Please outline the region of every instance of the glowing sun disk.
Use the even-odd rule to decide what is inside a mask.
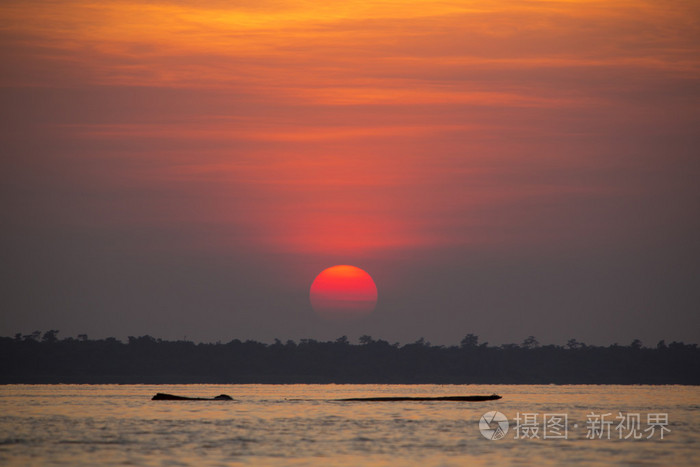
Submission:
[[[313,308],[321,317],[335,319],[350,319],[365,316],[371,313],[375,308],[378,296],[376,285],[370,275],[362,269],[348,265],[338,265],[326,269],[319,274],[312,283],[310,291],[310,300]]]

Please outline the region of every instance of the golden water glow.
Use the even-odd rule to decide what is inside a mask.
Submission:
[[[314,466],[345,465],[389,466],[398,464],[412,466],[451,464],[490,466],[494,459],[503,464],[529,462],[566,464],[571,454],[554,441],[528,442],[509,433],[496,451],[478,431],[478,419],[488,410],[499,410],[512,420],[519,413],[548,413],[554,403],[568,417],[569,437],[567,441],[587,464],[608,464],[611,457],[625,465],[653,461],[689,466],[697,450],[697,430],[682,431],[684,427],[698,427],[700,390],[696,386],[592,385],[380,385],[325,384],[160,385],[0,385],[1,431],[9,433],[3,453],[11,464],[58,462],[71,465],[93,465],[96,459],[111,465],[134,463],[156,465],[167,462],[194,465],[240,463],[243,451],[246,462],[258,465],[301,464]],[[663,439],[640,440],[636,443],[619,440],[613,424],[610,439],[587,439],[586,416],[591,413],[667,413],[672,431]],[[352,397],[488,394],[495,392],[505,397],[495,403],[340,403],[331,400]],[[155,392],[204,395],[231,394],[237,401],[193,403],[150,401]],[[407,439],[431,440],[407,447]],[[28,451],[25,439],[35,440]]]

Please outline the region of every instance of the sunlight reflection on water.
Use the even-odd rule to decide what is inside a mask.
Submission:
[[[291,465],[449,465],[506,463],[580,464],[639,463],[646,465],[696,465],[700,439],[700,388],[683,386],[556,386],[501,385],[497,386],[408,385],[0,385],[0,464],[82,465],[107,464],[148,465],[224,465],[237,463]],[[619,413],[640,413],[645,423],[647,413],[668,413],[669,433],[662,439],[619,440],[614,429],[610,439],[586,439],[587,416],[591,413],[611,413],[613,418]],[[513,426],[516,413],[567,413],[569,439],[515,439]],[[419,396],[489,394],[495,392],[504,396],[502,400],[489,402],[339,402],[332,399],[374,396]],[[511,429],[503,440],[489,441],[480,434],[477,421],[490,409],[504,413],[511,422]],[[157,392],[204,396],[229,394],[237,400],[232,402],[210,401],[186,402],[149,400]]]

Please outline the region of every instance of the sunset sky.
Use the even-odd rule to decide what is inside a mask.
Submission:
[[[629,343],[634,337],[653,347],[660,339],[700,342],[700,5],[695,1],[304,1],[112,2],[4,0],[0,6],[0,117],[2,230],[0,336],[57,328],[63,337],[86,332],[91,337],[152,335],[159,338],[210,341],[356,337],[363,334],[407,344],[421,337],[435,344],[456,344],[468,332],[494,344],[520,342],[531,334],[544,343],[562,344],[572,337],[591,344]],[[380,297],[374,314],[350,323],[325,322],[309,304],[309,287],[318,273],[336,263],[358,266],[373,276]]]

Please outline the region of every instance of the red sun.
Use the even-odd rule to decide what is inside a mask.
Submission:
[[[338,265],[326,269],[319,274],[312,283],[310,291],[310,300],[313,308],[319,315],[325,318],[345,320],[361,317],[368,315],[374,310],[378,298],[377,288],[371,276],[362,269],[348,265]]]

